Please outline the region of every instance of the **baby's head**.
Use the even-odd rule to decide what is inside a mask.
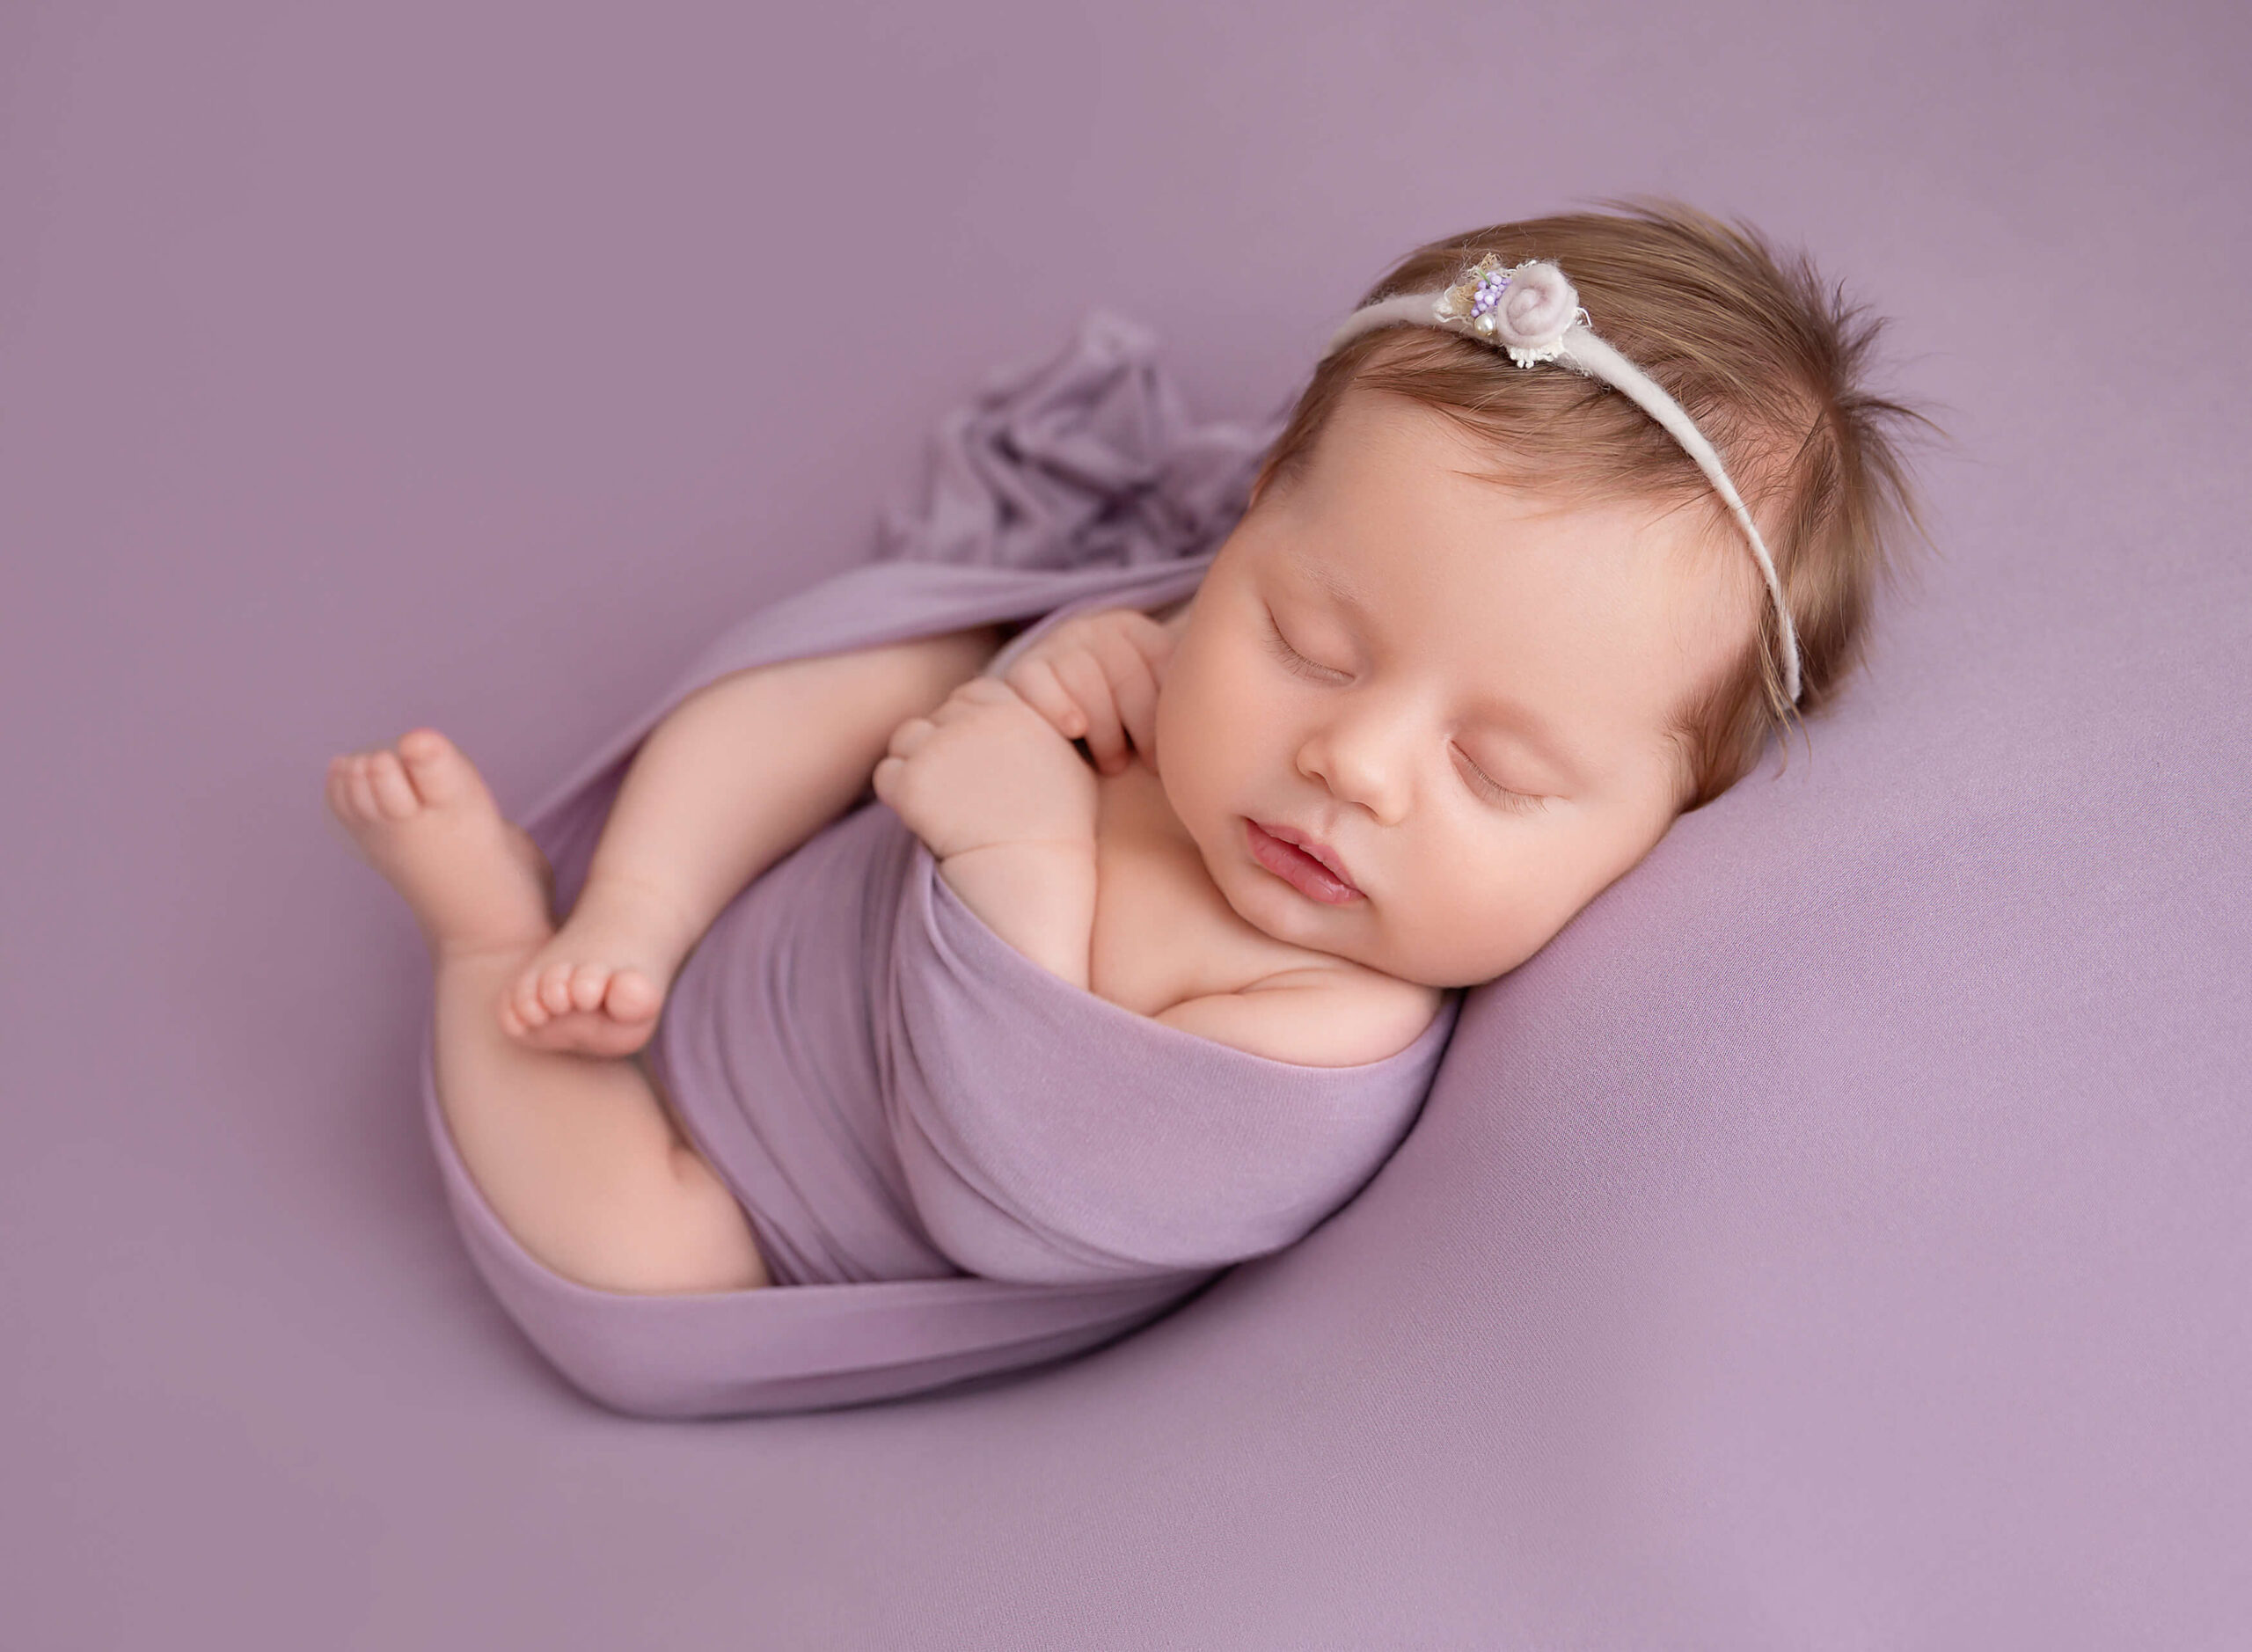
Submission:
[[[1690,452],[1633,398],[1553,362],[1522,369],[1494,345],[1429,325],[1385,326],[1355,336],[1321,362],[1260,472],[1252,503],[1199,586],[1159,698],[1156,748],[1164,789],[1225,896],[1244,919],[1275,937],[1432,986],[1474,985],[1514,969],[1661,840],[1673,819],[1729,790],[1790,719],[1825,705],[1860,661],[1875,584],[1917,516],[1897,437],[1920,416],[1861,383],[1881,325],[1828,291],[1803,259],[1780,263],[1758,237],[1672,203],[1495,225],[1411,253],[1363,302],[1446,288],[1482,254],[1559,265],[1602,338],[1673,397],[1715,449],[1772,556],[1795,632],[1801,693],[1788,701],[1781,629],[1751,544]],[[1347,881],[1326,875],[1272,835],[1305,844]]]

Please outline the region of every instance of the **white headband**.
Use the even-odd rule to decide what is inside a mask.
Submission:
[[[1359,309],[1339,327],[1325,348],[1324,360],[1353,338],[1378,327],[1403,324],[1437,327],[1501,347],[1522,369],[1551,361],[1607,383],[1634,400],[1668,431],[1693,458],[1729,508],[1750,542],[1764,575],[1779,624],[1786,696],[1794,706],[1799,698],[1801,680],[1795,633],[1770,553],[1715,450],[1682,407],[1660,386],[1595,333],[1572,285],[1553,260],[1531,260],[1510,268],[1490,253],[1468,267],[1461,281],[1441,291],[1396,295]]]

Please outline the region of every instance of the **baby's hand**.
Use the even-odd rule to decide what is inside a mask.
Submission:
[[[900,725],[871,776],[876,796],[893,809],[941,860],[983,846],[1029,842],[1093,843],[1097,820],[1097,780],[1065,739],[1002,680],[979,676],[962,683],[930,716],[911,718]]]
[[[1073,617],[1059,625],[1013,664],[1003,679],[1067,739],[1085,738],[1097,767],[1105,774],[1118,774],[1131,762],[1126,741],[1155,769],[1155,716],[1159,686],[1174,643],[1171,633],[1147,615],[1126,607]]]

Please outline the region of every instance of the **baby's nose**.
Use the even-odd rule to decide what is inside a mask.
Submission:
[[[1404,816],[1408,800],[1409,769],[1404,747],[1394,733],[1374,717],[1339,718],[1317,733],[1302,750],[1299,767],[1312,778],[1319,778],[1341,801],[1364,808],[1381,824],[1395,824]]]

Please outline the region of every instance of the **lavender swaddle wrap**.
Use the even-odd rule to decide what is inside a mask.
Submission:
[[[606,1293],[569,1282],[532,1258],[501,1225],[457,1157],[437,1100],[426,1030],[423,1103],[451,1205],[480,1274],[537,1347],[584,1392],[622,1410],[669,1417],[780,1411],[898,1397],[1049,1362],[1126,1334],[1193,1296],[1232,1263],[1286,1246],[1351,1199],[1401,1141],[1420,1110],[1460,1008],[1457,993],[1412,1046],[1383,1062],[1342,1070],[1280,1064],[1162,1025],[1064,983],[998,939],[937,875],[934,859],[887,807],[867,800],[770,868],[723,910],[680,972],[646,1056],[686,1129],[745,1207],[777,1284],[765,1290],[663,1297]],[[555,867],[559,910],[574,902],[628,761],[647,732],[687,694],[733,670],[990,623],[1031,622],[988,669],[998,672],[1048,627],[1085,606],[1159,607],[1195,590],[1274,430],[1188,424],[1142,329],[1098,313],[1057,360],[994,381],[942,426],[929,508],[885,522],[883,556],[759,610],[729,631],[523,822]]]

